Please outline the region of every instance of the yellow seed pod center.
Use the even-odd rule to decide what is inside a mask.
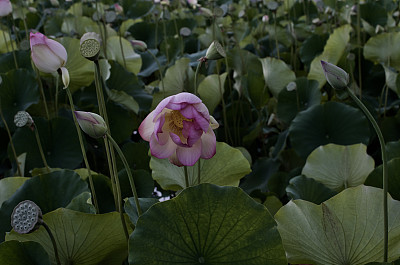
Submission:
[[[171,113],[171,118],[175,126],[181,129],[183,128],[183,121],[193,121],[192,119],[188,119],[183,116],[179,111],[175,110],[174,109]]]

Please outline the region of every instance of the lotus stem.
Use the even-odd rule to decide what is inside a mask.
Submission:
[[[55,239],[50,229],[47,224],[43,221],[42,224],[46,230],[51,240],[54,250],[56,260],[57,264],[57,265],[61,265],[61,264],[56,243]]]
[[[189,180],[187,166],[184,166],[185,183],[187,189],[190,185],[189,182]]]
[[[37,143],[39,150],[43,163],[46,168],[47,172],[50,172],[50,169],[47,163],[47,161],[45,157],[41,142],[37,127],[34,123],[33,126],[34,126],[33,128],[35,135]]]

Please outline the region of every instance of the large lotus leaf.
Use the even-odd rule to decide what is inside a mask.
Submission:
[[[74,171],[66,170],[62,170],[30,178],[6,201],[1,205],[0,212],[0,233],[0,242],[4,240],[4,233],[11,230],[10,216],[15,206],[20,202],[24,200],[30,200],[35,202],[41,209],[43,213],[46,213],[54,210],[60,207],[65,207],[70,203],[72,199],[84,192],[88,192],[89,191],[87,183],[80,178]]]
[[[400,200],[400,158],[394,158],[387,163],[388,176],[388,190],[390,194],[394,199],[399,200]],[[382,164],[373,170],[365,182],[365,185],[372,186],[380,188],[382,188],[383,172]]]
[[[24,177],[9,177],[0,180],[0,206],[1,206],[3,202],[9,199],[14,193],[25,181],[29,179],[30,178]]]
[[[310,64],[315,57],[317,55],[323,52],[324,47],[328,38],[328,34],[323,35],[317,34],[313,34],[304,41],[301,46],[299,51],[299,55],[302,62],[308,65]]]
[[[309,80],[305,77],[301,77],[296,80],[296,89],[291,91],[284,89],[279,93],[278,100],[277,112],[278,118],[288,124],[294,119],[298,112],[302,111],[315,105],[320,104],[321,100],[321,93],[318,87],[318,83],[314,80]]]
[[[252,199],[239,188],[233,187],[221,187],[210,184],[203,184],[183,190],[175,199],[154,205],[138,219],[137,225],[129,240],[129,263],[135,265],[144,264],[148,265],[181,264],[243,264],[250,265],[255,264],[266,265],[270,264],[279,265],[287,264],[279,235],[276,229],[275,222],[266,208]]]
[[[296,77],[294,72],[288,67],[284,61],[270,57],[260,59],[262,66],[265,82],[274,97],[278,98],[279,92],[283,90],[289,82],[295,81]]]
[[[396,69],[400,71],[400,48],[398,44],[400,41],[400,32],[392,32],[390,33],[382,33],[373,37],[368,40],[364,46],[364,57],[376,63],[382,63],[387,64]]]
[[[139,72],[142,64],[142,60],[139,54],[135,53],[132,46],[129,41],[124,38],[120,38],[119,36],[112,36],[107,39],[107,54],[108,58],[117,61],[121,65],[125,67],[127,71],[134,73],[136,76]],[[121,45],[123,50],[121,50]],[[125,58],[125,62],[124,59],[122,59]]]
[[[289,129],[289,134],[292,146],[299,155],[306,157],[317,147],[331,143],[346,145],[361,143],[368,144],[370,135],[368,122],[365,116],[360,110],[344,104],[336,102],[328,102],[322,105],[317,105],[299,113],[292,122]]]
[[[394,158],[396,158],[400,157],[400,140],[398,141],[387,142],[386,145],[387,159],[390,160]]]
[[[9,128],[15,128],[14,123],[14,118],[15,114],[19,111],[26,110],[30,106],[39,102],[39,91],[37,82],[31,71],[24,69],[20,69],[16,70],[12,70],[4,74],[0,75],[2,82],[0,82],[0,105],[5,119]],[[0,124],[3,128],[4,126],[3,122],[0,118]]]
[[[322,54],[314,58],[312,62],[311,61],[310,71],[308,75],[308,79],[312,79],[318,81],[319,85],[319,88],[323,87],[326,82],[326,80],[320,61],[322,60],[336,65],[339,61],[345,51],[345,50],[350,39],[350,32],[352,31],[352,27],[347,24],[334,30],[332,34],[329,37],[322,53]]]
[[[3,265],[51,265],[48,255],[44,249],[39,243],[33,242],[19,242],[14,240],[12,241],[8,241],[0,244],[0,263]]]
[[[134,129],[139,127],[140,122],[138,117],[132,113],[127,111],[123,107],[116,104],[110,101],[109,100],[106,104],[107,111],[111,134],[114,139],[118,144],[130,138]]]
[[[79,51],[80,47],[80,41],[81,40],[67,37],[64,37],[57,40],[65,47],[68,55],[67,63],[65,67],[69,70],[70,82],[69,88],[72,92],[82,87],[89,86],[94,80],[94,63],[86,59],[81,55]]]
[[[76,32],[81,36],[87,32],[95,32],[99,34],[100,34],[100,30],[104,32],[103,28],[100,28],[98,24],[90,18],[89,17],[81,16],[81,14],[77,15],[76,15],[64,18],[63,21],[61,28],[61,31],[66,34],[70,34],[72,30],[72,32]],[[117,35],[116,31],[109,26],[107,24],[106,28],[107,34],[108,37]]]
[[[381,5],[377,3],[372,2],[368,2],[360,5],[359,4],[360,10],[360,14],[361,18],[368,22],[370,24],[375,28],[379,25],[383,27],[386,25],[388,19],[388,15],[384,5]]]
[[[192,69],[189,66],[190,59],[186,58],[182,58],[177,60],[174,65],[168,68],[166,72],[162,83],[160,80],[159,87],[160,91],[154,94],[152,108],[155,108],[162,99],[169,96],[179,93],[187,89],[189,82],[191,82],[191,78],[194,74]]]
[[[23,68],[28,70],[32,70],[32,68],[30,56],[30,51],[18,50],[14,52],[17,62],[19,68]],[[0,73],[5,73],[14,69],[15,69],[15,66],[13,53],[9,52],[11,53],[1,54],[0,55]]]
[[[13,41],[11,40],[10,35],[8,32],[1,30],[0,31],[0,53],[4,53],[12,51],[17,49],[17,44]]]
[[[210,183],[225,186],[238,186],[241,178],[251,172],[250,165],[248,161],[238,149],[234,148],[223,142],[217,142],[216,153],[213,158],[206,160],[201,159],[193,166],[188,168],[189,185],[194,185],[198,183],[198,164],[200,161],[200,177],[201,183]],[[153,179],[157,181],[164,190],[179,190],[185,187],[185,182],[184,167],[179,167],[174,165],[167,159],[160,159],[152,157],[150,161],[150,167],[152,170]]]
[[[375,164],[373,158],[367,154],[367,146],[363,144],[356,144],[348,146],[332,144],[317,147],[308,157],[305,166],[303,167],[302,174],[306,176],[322,183],[329,188],[338,191],[363,184],[368,176],[374,169]]]
[[[73,211],[68,209],[60,208],[43,216],[43,219],[49,227],[53,234],[57,243],[61,264],[99,265],[97,264],[108,265],[120,265],[127,256],[127,243],[122,226],[119,213],[115,212],[104,214],[90,214]],[[55,265],[54,251],[51,241],[44,227],[40,227],[40,229],[30,234],[19,234],[13,231],[6,236],[6,240],[31,241],[40,243],[45,249]]]
[[[122,2],[122,6],[126,13],[128,17],[135,18],[139,18],[149,13],[155,6],[152,2],[140,0],[139,1],[135,0],[126,0]],[[151,32],[153,31],[148,31]]]
[[[224,86],[227,75],[227,73],[223,73],[225,74],[219,75],[216,74],[207,76],[206,78],[202,80],[198,87],[198,93],[203,102],[207,107],[210,113],[212,114],[220,102],[224,93]]]
[[[291,183],[286,187],[286,191],[289,197],[293,199],[300,199],[315,203],[315,204],[319,204],[323,202],[337,194],[338,193],[330,189],[323,184],[311,178],[304,177],[306,176],[301,176],[303,175],[292,178],[289,183]]]
[[[275,216],[288,260],[291,264],[345,265],[349,264],[360,265],[370,262],[383,261],[383,195],[381,189],[361,185],[343,191],[320,205],[301,200],[291,201],[279,210]],[[388,194],[389,230],[389,262],[400,257],[400,221],[400,202],[393,200]]]
[[[37,129],[39,133],[41,143],[48,165],[55,168],[76,168],[82,160],[82,154],[77,135],[77,132],[73,121],[62,117],[58,117],[49,121],[42,119],[34,118]],[[17,155],[23,153],[27,153],[25,168],[25,172],[28,172],[36,167],[44,167],[43,162],[41,158],[34,131],[27,127],[18,128],[12,138],[16,151]],[[11,154],[11,150],[9,146],[9,154]]]
[[[133,37],[134,35],[136,39],[143,41],[147,44],[148,48],[156,48],[162,39],[163,37],[163,32],[160,28],[160,25],[155,23],[150,23],[147,21],[141,21],[143,22],[138,22],[133,25],[129,28],[129,31]]]

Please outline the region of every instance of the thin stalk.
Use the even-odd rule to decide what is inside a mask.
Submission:
[[[10,51],[10,48],[8,46],[6,35],[4,30],[2,30],[3,37],[5,42],[7,53],[11,52]]]
[[[108,141],[106,137],[104,137],[104,142],[106,153],[109,170],[109,173],[111,178],[111,182],[113,193],[114,200],[115,204],[115,207],[118,212],[120,212],[118,192],[119,191],[116,186],[115,176],[112,164],[111,156],[110,151],[110,146]]]
[[[55,96],[55,115],[58,116],[57,114],[58,112],[58,93],[59,79],[59,75],[56,76]]]
[[[274,11],[274,32],[275,44],[277,52],[277,58],[280,59],[279,45],[277,37],[277,33],[276,20],[276,14]]]
[[[197,66],[194,77],[194,94],[197,95],[197,77],[203,61],[202,62],[201,58]]]
[[[178,32],[177,22],[176,24],[176,19],[173,20],[176,33],[179,38],[181,47],[181,56],[183,56],[184,50],[184,46],[183,39],[179,31]]]
[[[156,63],[158,67],[160,76],[160,80],[163,88],[163,93],[164,93],[163,95],[165,99],[165,89],[163,77],[161,65],[158,59],[157,58],[150,50],[146,49],[147,52],[152,56]]]
[[[119,41],[121,52],[122,57],[124,65],[125,70],[127,66],[126,67],[126,62],[125,58],[124,51],[122,43],[122,37],[121,26],[119,29]]]
[[[75,115],[75,110],[72,95],[68,87],[66,90],[70,105],[73,118],[78,135],[79,142],[81,147],[81,151],[83,156],[85,165],[87,169],[89,178],[89,183],[91,191],[93,197],[93,201],[96,211],[96,213],[99,213],[99,209],[96,195],[92,176],[91,171],[87,157],[85,149],[83,142],[83,139],[80,127],[79,126],[77,119]]]
[[[187,166],[184,166],[185,183],[186,188],[187,188],[191,185],[189,185],[189,180]]]
[[[167,66],[169,64],[170,60],[168,50],[168,45],[167,36],[166,25],[164,17],[164,13],[163,15],[162,22],[163,27],[163,31],[165,44],[165,50],[167,62]]]
[[[201,177],[200,179],[201,175],[201,159],[199,159],[198,162],[198,169],[197,167],[198,171],[198,184],[202,183],[201,182]]]
[[[8,126],[3,114],[1,106],[1,100],[0,102],[0,116],[6,129],[10,141],[10,145],[16,162],[17,168],[17,169],[19,176],[23,177],[22,174],[22,173],[16,152],[13,142],[12,138],[11,133]]]
[[[34,67],[36,73],[39,86],[39,88],[43,101],[46,114],[47,119],[50,120],[50,117],[48,109],[47,104],[45,93],[43,87],[42,81],[41,80],[39,70],[35,67],[37,66],[33,66],[33,69]]]
[[[383,199],[384,221],[384,262],[387,262],[388,256],[388,203],[387,199],[388,189],[388,179],[387,162],[387,158],[384,139],[381,131],[377,123],[372,115],[362,102],[357,97],[349,87],[346,87],[347,91],[351,97],[361,109],[367,117],[374,129],[378,137],[380,143],[382,160],[383,176],[383,195],[384,195]]]
[[[107,137],[111,142],[118,153],[124,165],[128,175],[129,180],[131,187],[132,192],[134,196],[134,198],[138,213],[139,217],[142,213],[142,211],[140,206],[137,192],[131,170],[127,161],[122,151],[118,145],[109,133],[107,131]]]
[[[54,237],[50,229],[46,223],[44,222],[42,222],[42,224],[46,230],[51,240],[54,250],[56,260],[57,264],[57,265],[61,265],[60,259],[59,256],[56,242]]]
[[[40,139],[37,127],[36,126],[35,124],[34,127],[34,131],[37,143],[39,150],[43,163],[46,168],[47,171],[50,172],[50,169],[47,163],[47,161],[45,157],[44,153]]]
[[[13,46],[13,42],[11,38],[11,29],[9,28],[8,27],[9,33],[10,42],[11,50],[13,57],[16,68],[17,69],[19,69],[16,56],[14,47]],[[5,38],[5,42],[7,43],[7,41]],[[4,30],[3,33],[4,35]]]
[[[361,68],[362,70],[361,59],[361,32],[360,13],[360,5],[359,0],[357,0],[357,37],[358,55],[358,85],[360,89],[360,98],[362,98],[362,75]]]

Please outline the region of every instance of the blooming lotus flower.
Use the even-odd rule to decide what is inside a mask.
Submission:
[[[69,75],[68,70],[64,67],[67,61],[67,53],[63,45],[56,41],[48,38],[44,35],[40,33],[34,33],[30,32],[30,38],[31,56],[35,65],[41,72],[48,73],[52,73],[57,71],[61,73],[65,88],[69,86]]]
[[[12,5],[10,1],[8,0],[0,0],[0,17],[3,17],[9,15],[12,11]]]
[[[107,127],[105,122],[103,118],[99,115],[95,113],[89,112],[80,111],[76,111],[74,112],[80,127],[85,133],[94,138],[99,138],[105,136],[105,135],[107,131]]]
[[[139,133],[143,139],[150,142],[151,155],[161,159],[168,158],[174,164],[178,166],[192,166],[197,162],[199,158],[208,159],[212,158],[216,151],[216,138],[213,129],[217,128],[218,124],[212,116],[210,116],[207,108],[197,96],[189,93],[182,93],[165,98],[160,102],[156,108],[144,119],[139,128]]]

